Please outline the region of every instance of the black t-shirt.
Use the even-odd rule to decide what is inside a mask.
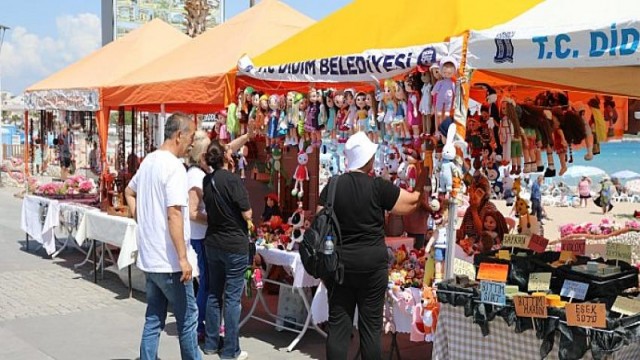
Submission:
[[[384,235],[384,212],[393,209],[401,190],[388,181],[381,178],[373,178],[366,174],[358,172],[351,172],[340,176],[335,199],[334,210],[339,223],[342,236],[342,247],[335,246],[340,254],[346,272],[358,273],[369,272],[388,268],[388,258]],[[320,196],[320,204],[325,205],[328,187],[325,187]]]
[[[208,217],[208,224],[205,241],[205,245],[214,247],[231,253],[248,254],[248,235],[247,224],[241,213],[250,209],[248,193],[239,176],[221,168],[213,173],[206,175],[203,181],[203,197]],[[219,193],[216,194],[212,184],[212,178]]]

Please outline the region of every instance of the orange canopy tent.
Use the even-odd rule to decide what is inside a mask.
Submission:
[[[234,95],[235,87],[235,69],[239,58],[243,55],[256,56],[312,24],[313,20],[277,0],[262,0],[260,3],[203,34],[144,67],[118,80],[118,85],[104,89],[104,102],[109,106],[131,106],[150,111],[158,111],[163,103],[166,111],[207,112],[222,109]]]
[[[106,85],[115,83],[118,79],[134,70],[145,66],[153,60],[179,46],[189,42],[191,38],[159,19],[156,19],[99,49],[71,65],[57,72],[45,79],[29,87],[25,94],[26,110],[63,110],[98,111],[97,118],[102,158],[103,163],[106,159],[108,127],[108,107],[105,107],[103,90]]]

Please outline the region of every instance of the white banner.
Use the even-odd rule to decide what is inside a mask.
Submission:
[[[99,90],[75,89],[69,89],[65,90],[41,90],[24,93],[24,100],[25,108],[29,110],[56,110],[79,111],[96,111],[100,110],[99,95]]]
[[[521,27],[511,29],[507,26],[481,31],[471,31],[469,40],[467,62],[470,67],[478,69],[558,68],[589,67],[640,66],[640,54],[638,47],[640,40],[640,20],[628,20],[596,26],[587,30],[571,24],[558,28],[532,27]]]
[[[448,43],[437,43],[433,44],[394,49],[369,50],[359,54],[346,55],[265,67],[254,67],[250,59],[245,56],[238,63],[239,74],[259,79],[270,81],[312,82],[365,82],[390,78],[407,72],[419,65],[427,66],[439,60],[444,56],[449,55]],[[452,54],[456,60],[460,60],[460,53]]]

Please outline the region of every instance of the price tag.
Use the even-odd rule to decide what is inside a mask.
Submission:
[[[500,282],[486,281],[481,281],[480,284],[481,302],[495,305],[504,306],[506,301],[505,290],[505,284]]]
[[[477,280],[487,280],[499,282],[506,282],[507,280],[509,265],[505,264],[481,263],[479,269],[477,276]]]
[[[608,242],[606,245],[606,258],[609,260],[617,260],[624,261],[631,264],[631,245],[624,244],[618,243]]]
[[[583,239],[579,239],[575,240],[562,240],[561,243],[561,251],[566,251],[571,252],[576,255],[585,255],[586,243],[587,242]]]
[[[476,277],[476,270],[473,264],[457,258],[454,258],[453,263],[453,269],[454,275],[466,275],[470,280],[474,280]]]
[[[534,234],[530,237],[529,242],[529,249],[533,250],[534,252],[541,253],[545,252],[548,244],[549,240],[539,235],[535,234]]]
[[[550,289],[551,273],[530,273],[529,277],[528,288],[528,292],[541,291],[547,291]]]
[[[546,296],[514,296],[514,300],[516,315],[520,317],[543,318],[547,318],[547,313]]]
[[[509,251],[507,250],[498,250],[497,257],[499,259],[510,261],[511,259],[511,255]]]
[[[575,299],[584,300],[586,296],[588,290],[589,284],[569,280],[565,280],[561,289],[560,295],[566,297]]]
[[[568,326],[580,326],[598,328],[606,328],[606,304],[572,303],[567,303],[565,307]]]
[[[632,316],[633,315],[640,313],[640,300],[634,299],[618,296],[615,301],[611,309],[611,310],[621,314]]]
[[[528,240],[526,235],[512,234],[505,234],[503,238],[502,245],[502,247],[511,247],[527,249],[528,247],[527,240]]]

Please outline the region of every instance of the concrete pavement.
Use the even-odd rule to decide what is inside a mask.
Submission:
[[[56,259],[50,259],[42,249],[34,252],[35,242],[30,243],[31,253],[24,250],[24,234],[20,229],[21,200],[13,196],[19,189],[5,187],[0,189],[0,359],[25,360],[60,359],[137,359],[145,308],[144,294],[135,292],[133,298],[128,298],[126,287],[115,273],[105,271],[105,278],[94,284],[90,264],[76,270],[72,265],[80,262],[84,256],[76,250],[65,251]],[[292,353],[286,352],[286,347],[296,336],[292,333],[275,331],[272,326],[256,321],[250,321],[241,330],[241,348],[249,352],[250,359],[324,359],[324,339],[311,329]],[[169,315],[165,332],[161,338],[160,359],[180,359],[174,317]],[[398,335],[403,359],[429,359],[430,347],[425,344],[410,343],[407,335]],[[357,348],[357,335],[350,347],[350,359],[356,354]],[[384,336],[385,359],[389,354],[390,336]],[[243,301],[244,313],[249,309],[249,298]],[[271,296],[268,301],[275,305],[278,296]],[[217,356],[203,356],[203,359],[217,359]]]

